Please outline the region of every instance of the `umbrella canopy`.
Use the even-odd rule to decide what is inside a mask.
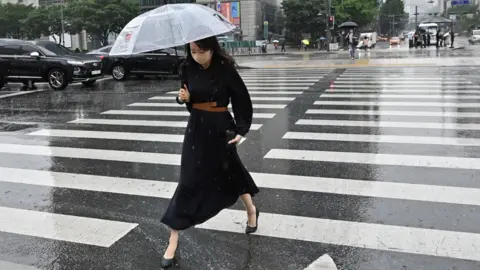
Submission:
[[[303,41],[302,39],[302,43],[306,45],[309,45],[310,44],[308,39],[304,39]]]
[[[350,22],[345,22],[341,24],[340,24],[338,28],[354,28],[359,27],[357,26],[359,25],[354,22],[348,21]]]
[[[142,14],[135,18],[126,25],[117,38],[110,51],[110,55],[128,55],[184,45],[184,44],[205,38],[222,34],[233,31],[236,27],[222,15],[214,10],[205,6],[197,4],[168,4]]]
[[[450,19],[442,17],[433,16],[423,21],[420,22],[422,23],[451,23],[452,21]]]

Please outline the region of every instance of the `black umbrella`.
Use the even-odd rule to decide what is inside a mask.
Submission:
[[[355,28],[359,26],[354,22],[348,21],[350,22],[345,22],[341,24],[340,24],[338,28]]]

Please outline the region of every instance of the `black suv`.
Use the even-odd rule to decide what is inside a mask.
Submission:
[[[103,78],[101,61],[97,60],[89,60],[71,55],[58,55],[46,49],[31,42],[15,40],[2,39],[0,42],[0,58],[5,59],[10,61],[10,72],[5,79],[6,82],[21,82],[25,85],[29,85],[38,82],[48,82],[51,88],[55,90],[59,90],[64,89],[70,82],[81,82],[85,85],[93,85],[97,79]]]
[[[5,83],[5,78],[8,76],[10,68],[10,61],[3,59],[0,58],[0,89],[2,88]]]
[[[144,53],[122,56],[109,56],[110,60],[112,77],[116,80],[125,80],[129,75],[133,75],[137,77],[142,77],[145,75],[160,75],[169,74],[173,75],[178,74],[178,68],[185,58],[185,54],[183,50],[168,48]]]

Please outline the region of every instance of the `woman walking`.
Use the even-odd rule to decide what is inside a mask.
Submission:
[[[236,70],[234,59],[225,53],[221,48],[215,36],[199,40],[186,45],[187,58],[181,67],[181,88],[176,99],[179,104],[185,104],[190,115],[184,138],[182,153],[180,179],[177,188],[161,221],[171,228],[169,244],[163,256],[162,268],[171,268],[175,262],[175,254],[179,241],[178,231],[183,230],[204,222],[217,215],[220,211],[234,205],[240,196],[245,206],[247,221],[245,233],[249,234],[257,231],[259,211],[252,202],[252,197],[259,191],[252,178],[243,165],[237,153],[235,145],[246,135],[250,128],[253,114],[251,99],[244,83]],[[233,119],[227,108],[231,100],[234,115]]]

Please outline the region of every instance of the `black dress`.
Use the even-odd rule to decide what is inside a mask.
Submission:
[[[214,59],[208,69],[204,69],[196,63],[189,63],[182,68],[182,87],[187,84],[190,95],[190,102],[186,103],[186,107],[190,113],[188,124],[186,128],[182,152],[180,179],[177,188],[161,221],[172,229],[183,230],[206,221],[215,216],[222,210],[235,204],[240,195],[248,193],[253,196],[259,191],[252,178],[241,162],[235,147],[228,147],[226,131],[232,129],[244,137],[250,129],[253,114],[252,103],[245,84],[234,67],[226,62]],[[228,111],[222,112],[211,112],[192,108],[192,103],[217,102],[217,107],[225,107],[229,105],[231,99],[234,119]]]

